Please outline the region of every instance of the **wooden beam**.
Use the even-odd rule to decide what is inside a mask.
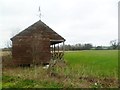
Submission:
[[[49,40],[52,41],[59,41],[64,42],[66,40]]]

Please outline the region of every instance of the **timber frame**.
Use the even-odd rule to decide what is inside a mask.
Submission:
[[[50,40],[50,42],[54,42],[55,43],[51,44],[51,59],[54,60],[59,59],[60,60],[64,60],[64,56],[65,46],[65,41],[63,40]],[[62,48],[62,50],[60,50],[59,45],[60,41],[61,42],[63,43]],[[56,45],[57,42],[57,47]],[[59,42],[59,43],[58,44],[58,42]]]

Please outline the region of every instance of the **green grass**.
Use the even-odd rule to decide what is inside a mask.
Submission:
[[[118,76],[118,51],[116,50],[87,50],[85,51],[73,51],[65,52],[65,56],[64,56],[66,63],[60,62],[57,63],[54,67],[49,70],[46,70],[41,67],[41,66],[34,68],[36,67],[26,68],[19,68],[21,67],[13,68],[4,68],[3,71],[3,80],[2,84],[3,88],[58,88],[62,87],[65,88],[70,87],[89,88],[98,88],[105,87],[109,88],[110,87],[114,88],[118,86],[117,82]],[[97,83],[97,85],[94,84]]]
[[[39,77],[40,76],[35,76],[34,70],[31,70],[31,68],[29,69],[27,69],[27,72],[25,69],[21,69],[20,71],[20,68],[16,68],[14,71],[14,74],[13,72],[8,74],[3,74],[3,78],[2,87],[5,88],[42,88],[46,87],[53,88],[62,87],[62,86],[61,84],[57,84],[57,82],[49,78],[47,78],[47,72],[45,76],[44,74],[46,73],[42,74],[37,74],[38,75],[44,75],[45,77],[41,78],[41,76]],[[16,73],[15,74],[15,70],[17,72],[16,70],[17,70],[19,70],[19,73]],[[39,68],[40,72],[42,73],[42,69]],[[31,71],[30,73],[28,72]],[[44,78],[46,77],[46,79]],[[22,74],[23,73],[25,74]]]
[[[76,69],[81,72],[83,71],[87,73],[87,75],[91,75],[89,74],[96,76],[103,76],[116,77],[117,79],[118,72],[117,74],[118,70],[118,51],[116,50],[90,50],[86,51],[79,51],[75,52],[77,51],[67,52],[65,54],[65,59],[70,65],[72,67],[75,69]]]

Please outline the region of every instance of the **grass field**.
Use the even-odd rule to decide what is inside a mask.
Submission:
[[[65,61],[67,63],[62,62],[58,62],[54,67],[48,70],[43,69],[41,66],[26,68],[16,67],[18,68],[3,68],[3,85],[2,83],[3,88],[45,88],[51,87],[52,88],[57,88],[61,87],[65,88],[70,87],[89,88],[108,88],[112,87],[113,88],[118,87],[118,51],[116,50],[88,50],[84,51],[69,51],[65,52],[65,57],[64,55]]]
[[[65,60],[69,63],[71,67],[73,67],[79,70],[80,72],[83,71],[87,73],[89,73],[85,75],[89,75],[91,74],[93,76],[100,76],[100,77],[104,76],[113,77],[117,77],[118,73],[117,74],[118,70],[118,51],[116,50],[110,51],[112,50],[90,50],[88,51],[81,51],[75,52],[77,51],[73,52],[66,52],[65,56]]]

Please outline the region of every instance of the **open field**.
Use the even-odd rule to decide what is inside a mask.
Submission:
[[[58,61],[56,65],[53,67],[47,70],[48,69],[44,69],[40,66],[38,66],[27,68],[29,67],[23,68],[19,67],[15,68],[3,68],[3,85],[2,83],[3,88],[44,88],[42,87],[49,88],[47,87],[56,88],[63,87],[65,88],[70,87],[89,88],[111,88],[109,87],[114,88],[118,87],[118,51],[116,50],[90,50],[86,51],[71,51],[65,52],[65,62]]]
[[[79,72],[83,71],[89,74],[85,74],[88,75],[92,74],[90,75],[94,76],[103,77],[103,76],[112,77],[116,77],[117,79],[118,72],[117,74],[118,70],[118,51],[116,50],[111,50],[113,51],[109,50],[89,50],[87,51],[70,52],[66,52],[65,56],[65,60],[69,63],[72,68],[73,66],[75,70],[75,68],[77,69],[78,67],[78,71],[81,71]]]

